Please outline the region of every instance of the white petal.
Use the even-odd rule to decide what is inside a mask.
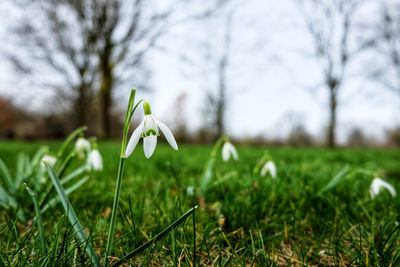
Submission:
[[[148,131],[151,130],[155,131],[157,136],[159,134],[158,131],[157,123],[155,117],[152,115],[145,115],[144,120],[144,127],[143,131],[147,136]]]
[[[223,161],[227,161],[229,160],[231,156],[236,160],[238,159],[238,154],[235,147],[229,142],[225,142],[222,149],[222,155]]]
[[[392,195],[394,197],[396,196],[396,192],[393,186],[379,178],[374,178],[373,182],[371,184],[370,190],[371,198],[373,198],[377,195],[379,194],[380,190],[382,187],[387,189]]]
[[[93,150],[89,153],[87,163],[88,161],[89,168],[95,170],[101,170],[103,169],[103,165],[102,158],[98,150],[94,149],[96,150]]]
[[[229,144],[230,143],[226,142],[223,147],[222,150],[222,158],[224,162],[225,160],[225,162],[229,160],[230,156],[229,148]]]
[[[44,169],[45,167],[45,166],[43,162],[47,162],[50,166],[54,167],[55,164],[57,160],[56,158],[49,155],[44,155],[42,159],[42,160],[41,164]]]
[[[154,151],[157,143],[157,136],[153,135],[148,136],[143,138],[144,144],[143,142],[144,153],[146,157],[146,158],[150,158]]]
[[[272,178],[276,178],[277,174],[276,165],[275,166],[274,162],[270,161],[266,164],[269,164],[269,170],[272,177]]]
[[[267,173],[268,171],[268,167],[267,164],[265,164],[262,169],[260,173],[263,178]]]
[[[89,151],[91,148],[90,144],[86,139],[82,138],[78,138],[75,145],[77,150],[85,150]]]
[[[163,123],[157,119],[153,116],[153,117],[157,124],[159,128],[160,128],[168,142],[171,146],[173,149],[178,150],[178,147],[174,137],[170,129]]]
[[[261,171],[261,176],[265,176],[268,172],[270,174],[272,178],[276,178],[277,174],[276,166],[273,161],[270,161],[266,162]]]
[[[238,158],[238,153],[235,147],[231,144],[230,149],[231,155],[233,156],[234,160],[237,160]]]
[[[142,121],[139,126],[135,129],[131,136],[129,141],[125,152],[125,156],[126,158],[129,157],[135,148],[140,138],[143,131],[144,125],[144,121]]]

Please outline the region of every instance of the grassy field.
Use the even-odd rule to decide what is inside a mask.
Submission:
[[[345,266],[400,266],[399,224],[400,218],[400,199],[384,191],[373,200],[370,195],[369,187],[373,178],[379,176],[400,190],[400,150],[357,150],[343,149],[331,150],[315,148],[280,148],[238,147],[239,161],[223,162],[219,151],[212,173],[212,182],[204,196],[194,196],[186,190],[191,186],[198,188],[203,173],[210,156],[212,146],[180,145],[179,151],[172,150],[169,146],[160,144],[151,159],[145,159],[141,144],[126,161],[113,257],[120,258],[151,238],[196,204],[200,205],[195,214],[195,242],[193,236],[193,216],[148,249],[131,259],[132,264],[142,266],[193,266],[195,260],[197,265],[234,266]],[[59,203],[41,215],[48,249],[47,256],[41,255],[38,228],[31,218],[21,222],[12,211],[0,208],[0,264],[18,266],[26,265],[55,264],[66,266],[91,264],[83,249],[79,245]],[[104,163],[103,171],[90,173],[90,180],[68,196],[80,220],[93,240],[96,251],[103,258],[117,173],[120,145],[116,142],[101,142],[99,147]],[[19,151],[31,156],[43,143],[0,142],[0,156],[12,174],[16,172],[16,161]],[[277,165],[278,175],[276,180],[269,176],[263,177],[253,169],[266,150]],[[32,202],[28,195],[18,201],[29,210],[33,210]],[[57,142],[45,142],[53,152],[61,145]],[[194,243],[196,247],[196,253],[194,258]]]

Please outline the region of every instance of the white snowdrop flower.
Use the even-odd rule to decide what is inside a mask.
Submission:
[[[222,150],[222,158],[224,162],[228,161],[231,157],[235,160],[239,159],[238,158],[238,154],[236,148],[228,141],[224,143]]]
[[[103,168],[103,164],[101,155],[97,149],[93,149],[95,150],[90,151],[88,155],[87,164],[88,164],[88,168],[94,170],[102,170]]]
[[[187,193],[189,196],[193,196],[194,194],[194,187],[192,186],[188,186],[187,189]]]
[[[91,146],[89,142],[84,138],[78,138],[75,144],[76,150],[78,154],[78,157],[82,159],[85,155],[85,151],[86,152],[88,153],[91,149]]]
[[[55,164],[57,160],[55,157],[48,155],[44,155],[46,156],[43,156],[41,164],[42,167],[45,168],[44,162],[48,163],[49,165],[53,167]]]
[[[143,104],[143,107],[145,116],[143,120],[139,125],[134,131],[127,145],[125,153],[125,158],[129,157],[134,150],[138,142],[141,137],[143,138],[143,147],[146,158],[150,158],[154,151],[157,143],[157,136],[159,136],[159,132],[158,128],[160,128],[169,143],[173,149],[178,150],[178,147],[174,137],[170,129],[163,123],[154,117],[151,112],[150,104],[146,100]]]
[[[269,161],[265,163],[260,173],[262,177],[263,175],[264,177],[267,173],[271,173],[270,174],[272,178],[276,178],[277,174],[277,171],[276,166],[273,161]]]
[[[396,196],[396,192],[393,186],[379,178],[374,178],[371,184],[370,189],[371,198],[374,199],[374,197],[378,195],[380,192],[381,188],[386,188],[392,195],[394,197]]]

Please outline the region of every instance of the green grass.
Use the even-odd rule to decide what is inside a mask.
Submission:
[[[400,150],[355,150],[345,149],[331,150],[316,148],[272,148],[238,147],[239,161],[222,162],[219,153],[213,172],[212,183],[204,197],[192,197],[187,194],[187,186],[198,186],[211,151],[212,146],[181,145],[178,152],[168,146],[160,144],[150,159],[145,159],[140,144],[130,158],[126,160],[116,236],[112,255],[121,258],[153,237],[195,204],[199,204],[196,214],[196,260],[198,265],[237,266],[294,266],[311,265],[400,266],[399,226],[400,197],[393,198],[386,192],[382,192],[373,202],[369,195],[369,186],[374,175],[378,175],[400,190]],[[89,260],[74,234],[60,204],[45,213],[41,218],[48,248],[48,255],[42,255],[38,227],[34,220],[23,223],[17,221],[13,215],[0,208],[0,264],[16,266],[25,264],[40,265],[46,257],[46,264],[60,264],[64,266],[90,264]],[[97,253],[103,258],[115,185],[120,149],[119,142],[101,142],[99,147],[104,163],[104,170],[99,173],[93,173],[87,183],[71,194],[69,198],[82,224],[93,241]],[[193,236],[192,219],[186,221],[154,245],[131,259],[132,264],[143,266],[193,266]],[[43,143],[0,142],[0,156],[13,173],[18,152],[23,152],[32,155]],[[266,150],[271,155],[278,168],[278,178],[262,177],[252,171]],[[348,170],[340,182],[322,193],[318,194],[346,165]],[[53,151],[61,145],[57,142],[45,142]],[[33,210],[33,203],[23,203]]]

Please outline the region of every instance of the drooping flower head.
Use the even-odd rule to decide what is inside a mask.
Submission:
[[[260,173],[262,177],[263,175],[264,177],[268,173],[270,174],[272,178],[276,178],[277,174],[277,171],[276,166],[273,161],[269,160],[264,165]]]
[[[49,164],[49,165],[53,167],[55,164],[57,160],[55,157],[49,155],[45,155],[44,157],[43,155],[42,162],[42,166],[44,166],[43,162],[45,162]]]
[[[89,142],[85,138],[79,137],[81,138],[78,138],[75,144],[76,150],[79,158],[82,159],[85,157],[85,153],[89,153],[90,149],[91,151],[91,146]]]
[[[382,188],[386,188],[391,194],[394,198],[396,195],[396,191],[393,186],[379,178],[374,178],[371,184],[370,189],[371,198],[373,199],[380,193],[381,189]]]
[[[165,124],[160,121],[151,113],[151,109],[150,104],[146,101],[144,101],[143,106],[144,113],[145,115],[143,121],[139,125],[134,131],[127,145],[125,153],[125,157],[129,157],[134,150],[140,138],[143,138],[143,147],[146,158],[150,158],[154,151],[157,143],[157,136],[159,136],[159,132],[158,128],[160,128],[168,142],[174,150],[178,150],[177,144],[171,131]]]
[[[92,170],[99,171],[103,169],[103,164],[101,155],[97,149],[94,149],[89,152],[87,160],[88,169]]]
[[[227,162],[230,158],[234,158],[232,159],[236,160],[238,159],[238,154],[236,149],[233,145],[233,144],[228,141],[226,141],[223,146],[222,151],[222,157],[223,161]]]

